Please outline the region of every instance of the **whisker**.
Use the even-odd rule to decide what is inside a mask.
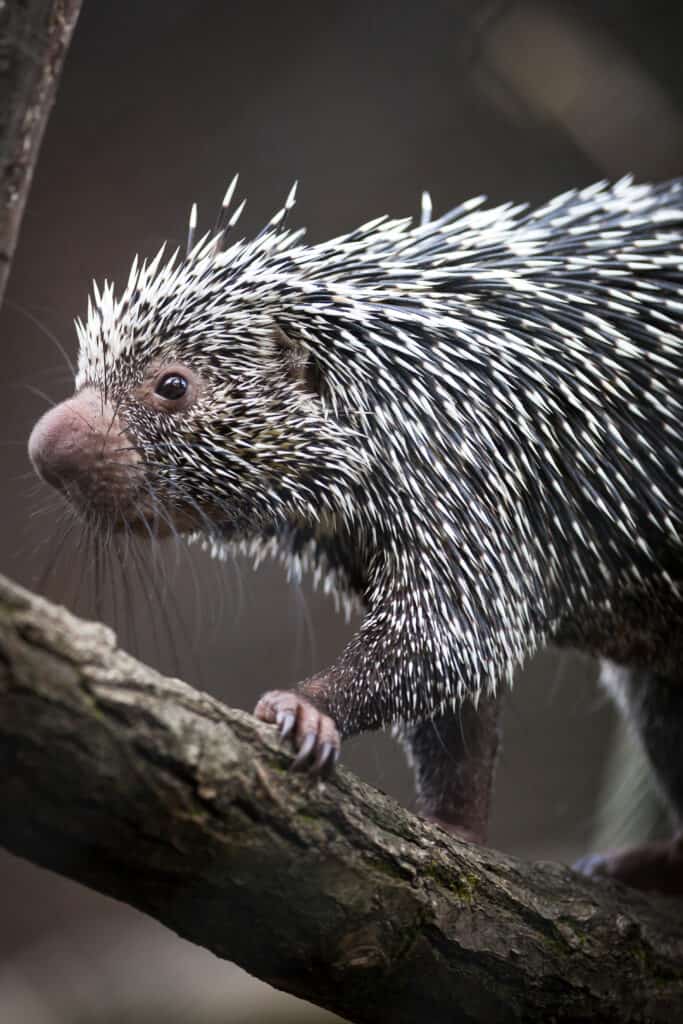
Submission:
[[[21,386],[22,388],[38,397],[45,402],[48,407],[53,408],[58,404],[58,401],[54,399],[41,389],[34,385],[23,382]]]
[[[56,335],[48,329],[44,323],[40,320],[26,308],[9,299],[5,298],[5,306],[23,316],[41,331],[55,346],[60,355],[62,356],[68,368],[72,379],[76,376],[75,367],[66,350]]]
[[[61,554],[68,540],[75,530],[75,521],[70,521],[65,516],[57,525],[60,532],[57,537],[56,543],[52,551],[52,556],[47,562],[42,572],[38,574],[34,581],[34,589],[41,593],[45,590],[49,579],[53,576]]]

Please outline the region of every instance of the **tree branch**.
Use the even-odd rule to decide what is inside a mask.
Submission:
[[[521,863],[495,852],[461,843],[413,816],[342,769],[323,787],[289,771],[290,756],[279,748],[273,729],[137,662],[117,648],[112,631],[100,624],[85,622],[0,578],[0,842],[13,852],[132,904],[196,943],[238,963],[263,980],[361,1022],[517,1021],[521,1019],[589,1021],[672,1021],[683,1004],[683,924],[678,903],[579,878],[564,866]]]
[[[0,303],[3,296],[18,235],[21,219],[42,137],[54,100],[63,62],[80,9],[81,0],[15,0],[0,4]]]

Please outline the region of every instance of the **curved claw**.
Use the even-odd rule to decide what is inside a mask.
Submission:
[[[292,765],[293,770],[303,770],[307,765],[308,760],[316,745],[317,735],[312,732],[307,732],[304,736],[300,744]]]
[[[276,724],[279,728],[279,736],[281,740],[284,740],[291,734],[296,722],[296,714],[289,711],[279,711],[276,716]]]
[[[606,857],[601,854],[586,854],[572,864],[572,869],[577,872],[588,876],[592,876],[606,874]]]
[[[313,771],[318,774],[323,778],[327,777],[334,770],[339,756],[339,751],[335,748],[334,744],[328,741],[324,741],[320,746],[313,765]]]

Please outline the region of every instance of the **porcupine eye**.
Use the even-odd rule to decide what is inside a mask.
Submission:
[[[176,401],[184,397],[189,387],[189,382],[185,377],[177,373],[170,373],[161,377],[156,386],[155,393],[159,396],[170,401]]]
[[[185,412],[193,405],[201,390],[201,380],[191,367],[181,364],[171,364],[161,367],[155,367],[150,370],[149,375],[135,391],[136,399],[156,411],[165,414],[173,414]]]

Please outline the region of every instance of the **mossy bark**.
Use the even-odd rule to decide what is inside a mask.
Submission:
[[[118,649],[113,633],[103,625],[85,622],[6,581],[0,581],[0,842],[12,851],[142,909],[188,939],[238,963],[258,977],[359,1022],[455,1021],[673,1021],[683,1012],[683,921],[680,904],[581,878],[560,865],[523,863],[491,850],[464,844],[413,816],[342,769],[323,786],[289,771],[290,756],[278,746],[274,730],[175,679],[166,679]]]

